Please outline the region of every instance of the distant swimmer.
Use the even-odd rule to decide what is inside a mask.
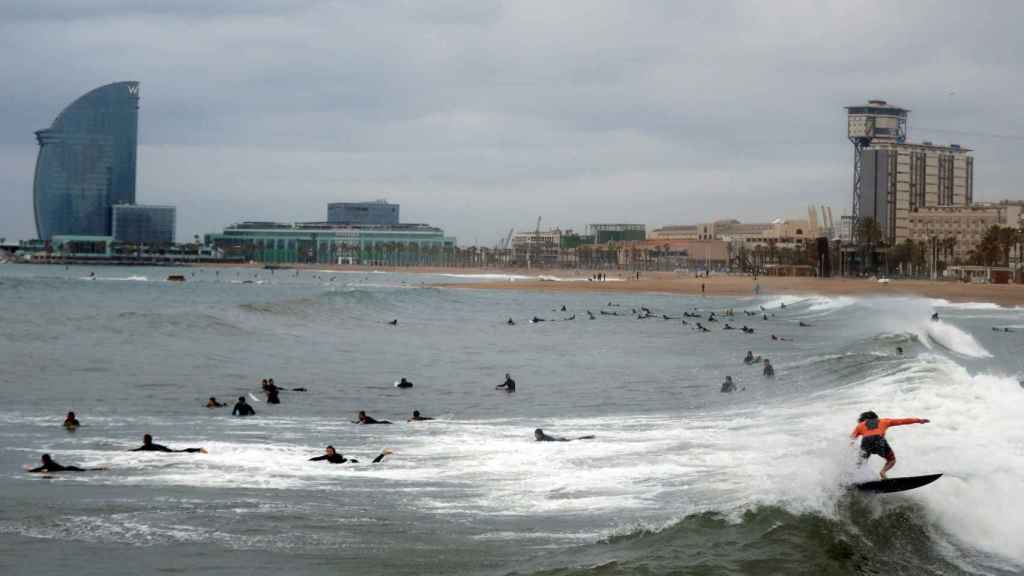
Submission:
[[[720,393],[731,393],[736,390],[736,386],[731,376],[726,376],[724,381],[721,386]]]
[[[755,357],[751,351],[749,349],[744,359],[744,363],[749,365],[760,361],[761,357],[759,356]]]
[[[255,410],[246,402],[246,398],[244,396],[240,396],[236,404],[234,405],[232,413],[233,416],[240,416],[242,417],[256,415]]]
[[[409,381],[403,376],[399,381],[395,383],[395,387],[398,388],[404,389],[413,387],[413,383]]]
[[[505,377],[505,381],[501,384],[496,386],[496,389],[503,389],[509,393],[515,392],[516,388],[516,382],[511,377],[509,373],[506,373]]]
[[[271,383],[271,387],[267,390],[267,404],[280,404],[279,391],[280,389],[272,384]]]
[[[931,320],[934,321],[939,321],[939,315],[937,311],[931,315]]]
[[[801,327],[811,327],[811,325],[803,321],[799,321],[798,324]]]
[[[697,322],[696,325],[696,329],[700,331],[705,333],[711,331],[709,329],[705,327],[699,322]]]
[[[165,452],[188,453],[207,453],[206,448],[190,448],[174,450],[162,445],[153,443],[152,435],[145,433],[143,439],[143,445],[140,447],[130,451],[146,451]]]
[[[768,316],[765,312],[765,314],[763,314],[763,320],[767,321],[768,320]]]
[[[42,454],[41,459],[42,465],[28,470],[31,473],[44,473],[67,472],[85,472],[86,470],[82,468],[74,466],[64,466],[53,460],[49,454]]]
[[[565,312],[567,311],[567,309],[565,305],[562,305],[560,309],[560,311]]]
[[[730,323],[725,323],[723,329],[724,330],[734,330],[736,329],[729,324]]]
[[[66,416],[63,425],[66,429],[72,430],[80,426],[80,423],[73,411],[69,411]]]
[[[773,378],[775,374],[774,368],[766,357],[763,361],[763,376],[769,378]]]
[[[587,310],[587,313],[590,320],[592,320],[596,319],[596,317],[591,311]]]
[[[332,464],[353,463],[358,463],[359,461],[355,459],[345,459],[342,454],[336,452],[335,448],[329,445],[325,448],[325,452],[323,455],[315,457],[309,459],[309,461],[325,461]],[[389,449],[384,449],[371,463],[379,463],[388,455],[392,453]]]
[[[903,355],[904,353],[903,347],[899,346],[896,348],[898,356],[899,355]]]
[[[780,309],[786,309],[786,304],[783,302],[781,302],[780,305]]]
[[[744,325],[741,329],[741,331],[748,334],[752,334],[755,333],[755,330]]]
[[[411,418],[408,419],[409,422],[418,421],[427,421],[434,420],[434,418],[421,416],[420,410],[414,410]]]
[[[396,326],[398,325],[398,321],[397,319],[393,319],[393,320],[386,323],[392,326]]]
[[[777,336],[773,333],[770,338],[774,341],[792,341],[791,339]]]
[[[600,312],[601,315],[610,316],[616,316],[620,315],[616,312],[611,310],[611,312],[602,310]]]
[[[531,319],[531,323],[537,323],[544,322],[545,320],[536,316],[535,316]]]
[[[365,425],[376,424],[391,424],[391,422],[386,420],[377,420],[369,416],[363,411],[359,411],[357,417],[357,421],[352,423]]]
[[[515,324],[514,320],[510,317],[509,317],[506,323],[506,324],[511,326],[515,325]]]
[[[861,436],[860,454],[861,464],[873,454],[884,458],[886,463],[880,472],[881,479],[886,479],[886,473],[896,465],[896,457],[894,452],[885,437],[886,432],[889,427],[913,424],[926,424],[931,420],[916,418],[894,419],[882,419],[872,411],[866,411],[859,416],[857,425],[851,434],[851,440]]]
[[[538,428],[534,432],[535,441],[542,442],[566,442],[574,440],[569,438],[559,437],[547,435],[542,429]],[[596,438],[592,435],[588,435],[575,438],[575,440],[587,440]]]
[[[214,397],[210,397],[206,405],[207,408],[216,408],[225,407],[228,405],[225,403],[221,403]]]
[[[574,321],[576,317],[575,313],[564,320],[566,321]]]

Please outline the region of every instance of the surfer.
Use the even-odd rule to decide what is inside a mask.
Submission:
[[[860,450],[861,464],[873,454],[883,457],[887,462],[880,472],[880,478],[884,480],[887,472],[895,466],[896,460],[894,452],[885,437],[888,427],[913,424],[926,424],[931,420],[916,418],[892,419],[880,419],[877,414],[872,411],[866,411],[859,416],[857,425],[851,434],[851,440],[862,436]]]
[[[769,378],[773,378],[775,374],[773,366],[770,363],[769,359],[765,358],[763,361],[763,376]]]
[[[210,397],[206,405],[207,408],[216,408],[225,407],[228,405],[225,403],[221,403],[214,397]]]
[[[357,417],[357,421],[352,423],[368,425],[371,424],[391,424],[391,422],[386,420],[381,420],[379,421],[369,416],[363,411],[359,411]]]
[[[902,347],[901,346],[897,346],[896,350],[898,355],[903,355],[904,353],[904,351]]]
[[[53,460],[49,454],[42,454],[41,459],[43,465],[27,470],[31,473],[43,473],[66,472],[85,472],[85,469],[74,466],[64,466]]]
[[[535,316],[531,319],[531,323],[537,323],[544,322],[545,320],[536,316]]]
[[[509,393],[515,392],[516,388],[516,383],[511,377],[509,373],[506,373],[505,377],[505,381],[501,384],[496,386],[496,389],[503,389]]]
[[[596,319],[595,315],[589,310],[587,310],[588,317],[591,321],[592,320]]]
[[[232,413],[233,416],[239,416],[243,417],[247,416],[256,415],[255,410],[246,401],[245,396],[239,396],[236,404],[234,405]]]
[[[744,363],[748,365],[753,364],[756,360],[751,350],[749,350],[744,358]]]
[[[571,441],[574,439],[552,436],[545,434],[543,430],[537,427],[534,432],[535,441],[542,442],[566,442]],[[575,440],[581,440],[594,439],[594,435],[588,435],[575,438]]]
[[[76,417],[75,413],[73,411],[69,411],[63,423],[64,427],[70,430],[73,430],[79,426],[80,426],[80,423]]]
[[[509,317],[506,323],[506,324],[510,326],[514,326],[515,324],[514,320],[510,317]]]
[[[392,326],[397,326],[398,324],[398,319],[393,319],[393,320],[386,323]]]
[[[395,387],[403,389],[409,388],[413,388],[413,383],[409,381],[403,376],[399,381],[395,383]]]
[[[409,422],[418,421],[428,421],[435,419],[431,417],[422,417],[420,411],[414,410],[411,418],[408,419]]]
[[[801,327],[811,327],[811,325],[803,321],[799,321],[798,324]]]
[[[271,383],[267,391],[267,404],[280,404],[279,391],[280,389]]]
[[[315,457],[309,459],[309,461],[326,461],[333,464],[350,463],[358,463],[359,461],[355,459],[345,459],[342,454],[337,453],[333,446],[328,445],[325,449],[325,453],[323,455]],[[382,461],[386,455],[393,453],[389,450],[385,448],[371,463],[378,463]]]
[[[934,321],[939,321],[939,315],[937,311],[931,315],[931,320]]]
[[[190,448],[174,450],[162,445],[153,443],[152,437],[149,433],[145,433],[143,439],[143,445],[140,447],[130,451],[145,451],[168,452],[202,453],[207,453],[206,448]]]
[[[724,381],[721,386],[720,393],[731,393],[736,390],[736,386],[731,376],[726,376]]]

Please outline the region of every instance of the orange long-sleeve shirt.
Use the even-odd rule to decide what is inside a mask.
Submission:
[[[894,426],[923,423],[925,420],[918,418],[907,418],[903,419],[879,419],[877,428],[871,429],[867,428],[866,423],[868,421],[858,423],[851,435],[851,438],[856,438],[860,436],[884,436],[888,428]]]

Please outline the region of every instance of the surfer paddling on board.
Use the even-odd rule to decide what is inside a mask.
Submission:
[[[872,411],[866,411],[859,416],[857,425],[851,435],[852,440],[862,436],[860,449],[861,463],[865,461],[873,454],[883,457],[887,461],[880,472],[880,479],[886,479],[886,473],[896,465],[896,457],[885,437],[888,427],[912,424],[926,424],[931,420],[916,418],[892,419],[882,419]]]

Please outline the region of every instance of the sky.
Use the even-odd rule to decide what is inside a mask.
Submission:
[[[511,229],[533,230],[539,216],[543,227],[583,230],[587,223],[627,222],[658,226],[733,218],[750,221],[805,217],[808,204],[832,206],[834,218],[851,210],[852,156],[843,107],[879,98],[910,109],[910,139],[965,145],[975,150],[975,200],[1022,199],[1024,116],[1016,102],[1024,90],[1019,35],[1024,3],[987,1],[627,1],[356,0],[1,0],[0,10],[0,238],[35,238],[32,184],[37,147],[34,135],[79,95],[109,82],[135,80],[141,83],[137,203],[177,205],[179,242],[244,220],[323,221],[327,202],[385,199],[401,204],[402,221],[439,225],[462,244],[493,245]]]

